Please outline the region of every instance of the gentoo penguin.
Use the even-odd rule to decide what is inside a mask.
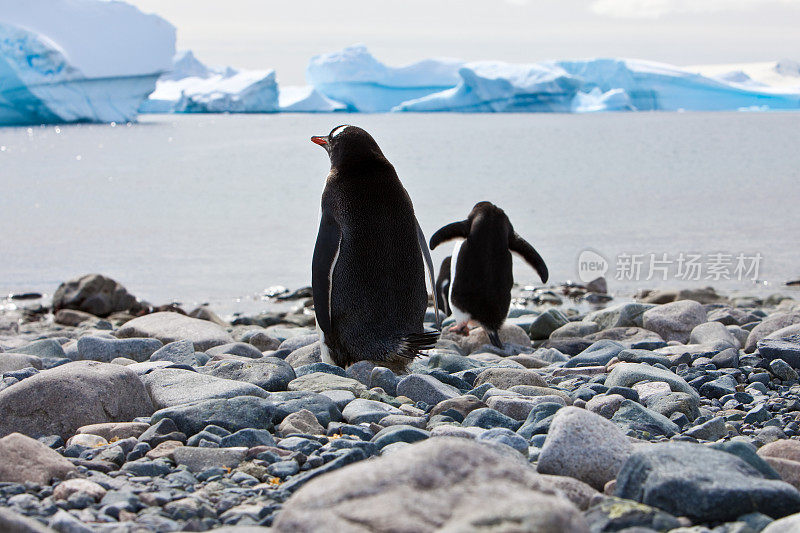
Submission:
[[[510,304],[513,281],[511,251],[518,253],[536,270],[543,283],[548,280],[548,270],[539,253],[526,241],[516,233],[504,211],[490,202],[480,202],[474,206],[466,220],[449,224],[435,232],[430,241],[430,250],[434,249],[443,242],[458,238],[465,239],[455,243],[449,267],[449,275],[440,271],[439,280],[449,279],[449,305],[457,324],[451,330],[466,334],[470,320],[480,323],[486,331],[493,345],[502,348],[498,331],[506,319]]]
[[[335,128],[326,136],[315,136],[310,139],[327,150],[331,164],[321,202],[321,220],[313,257],[312,274],[313,297],[323,361],[344,367],[365,359],[401,373],[419,352],[433,347],[439,335],[438,331],[425,331],[423,324],[428,302],[425,275],[426,264],[434,288],[433,267],[425,237],[416,219],[411,199],[401,183],[393,167],[370,134],[357,126],[343,125]],[[434,290],[434,310],[438,306]],[[440,327],[438,314],[435,324]]]
[[[449,297],[451,266],[451,256],[447,256],[442,262],[440,266],[439,274],[436,280],[436,286],[435,291],[438,298],[438,308],[448,316],[452,313],[449,304]]]

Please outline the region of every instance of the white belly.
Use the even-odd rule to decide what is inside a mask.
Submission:
[[[468,323],[471,318],[470,314],[460,309],[454,304],[452,296],[452,290],[456,283],[457,268],[456,268],[461,247],[464,241],[458,241],[454,246],[451,260],[450,283],[448,297],[452,315],[458,324]]]

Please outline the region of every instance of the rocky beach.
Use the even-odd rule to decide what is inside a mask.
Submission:
[[[208,307],[151,306],[108,277],[89,275],[61,284],[51,304],[23,294],[3,301],[0,323],[0,532],[25,532],[314,531],[585,532],[780,533],[800,530],[800,302],[793,286],[767,297],[728,295],[706,289],[649,291],[627,300],[608,296],[605,281],[515,291],[514,304],[501,334],[504,349],[493,347],[480,327],[463,336],[445,330],[435,348],[413,362],[405,376],[363,361],[344,369],[321,362],[312,304],[307,288],[283,295],[283,310],[224,320]]]

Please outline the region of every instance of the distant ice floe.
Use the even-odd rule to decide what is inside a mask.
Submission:
[[[439,112],[587,112],[612,111],[676,111],[680,110],[715,111],[759,108],[771,110],[786,109],[800,109],[800,92],[709,77],[670,65],[639,60],[601,59],[543,62],[538,64],[468,63],[459,69],[460,82],[453,88],[398,105],[394,111]]]
[[[175,51],[175,28],[160,17],[143,13],[133,6],[124,3],[99,0],[25,0],[4,3],[0,15],[0,125],[14,125],[73,122],[122,122],[133,120],[141,103],[154,88],[157,78],[171,67],[171,59]]]
[[[145,113],[266,113],[278,111],[278,86],[274,70],[239,70],[229,67],[225,69],[214,69],[208,67],[195,58],[190,50],[176,54],[171,71],[158,80],[155,90],[147,101],[143,103],[140,110]]]
[[[407,101],[416,99],[454,87],[460,82],[459,69],[465,62],[454,59],[428,59],[402,67],[390,67],[380,62],[372,56],[364,45],[354,45],[340,51],[312,57],[306,69],[306,80],[322,94],[329,98],[345,104],[350,112],[384,112],[389,111]]]

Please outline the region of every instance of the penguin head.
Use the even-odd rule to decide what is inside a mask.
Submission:
[[[361,128],[350,125],[338,125],[326,136],[311,136],[311,141],[323,147],[328,153],[333,167],[362,163],[378,159],[385,162],[385,158],[377,143],[370,134]]]

